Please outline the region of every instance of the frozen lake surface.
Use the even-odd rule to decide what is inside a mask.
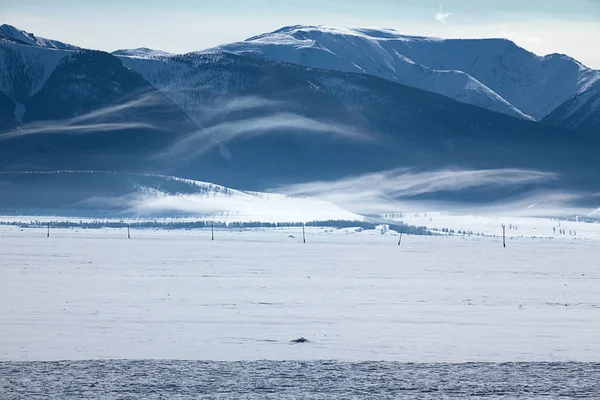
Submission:
[[[600,364],[584,363],[450,364],[409,364],[394,362],[378,362],[344,363],[328,361],[295,362],[291,361],[219,362],[187,361],[131,361],[104,360],[100,361],[58,362],[0,362],[0,392],[4,393],[3,399],[123,399],[127,398],[160,399],[397,399],[539,399],[598,398],[600,394]]]

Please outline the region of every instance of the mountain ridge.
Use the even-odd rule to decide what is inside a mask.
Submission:
[[[461,101],[476,105],[482,100],[473,99],[459,91],[452,92],[441,87],[437,89],[424,79],[437,72],[461,71],[481,84],[478,91],[487,93],[487,99],[492,92],[524,115],[530,115],[538,120],[576,94],[581,92],[600,79],[600,71],[592,70],[570,57],[557,55],[537,56],[506,39],[445,39],[403,35],[393,30],[383,30],[359,28],[338,28],[296,25],[252,37],[244,41],[220,46],[205,51],[224,51],[291,62],[309,66],[353,72],[363,72],[442,94]],[[515,110],[509,111],[497,101],[486,107],[515,116]],[[559,88],[554,88],[560,76],[564,81],[567,69],[569,82]],[[413,82],[405,81],[408,74],[412,74]],[[449,78],[441,76],[445,83]]]
[[[12,40],[18,43],[38,47],[62,50],[79,50],[82,48],[59,41],[38,37],[33,34],[17,28],[11,25],[5,24],[0,25],[0,38]]]
[[[600,132],[600,82],[597,82],[585,91],[574,96],[545,117],[542,122],[550,125],[559,126],[571,129],[584,130],[592,132]]]

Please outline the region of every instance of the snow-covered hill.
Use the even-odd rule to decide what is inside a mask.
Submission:
[[[0,40],[10,41],[31,46],[63,50],[75,50],[80,49],[79,47],[58,41],[35,36],[34,34],[19,29],[10,25],[5,24],[0,26]]]
[[[580,94],[575,96],[548,115],[543,121],[551,125],[562,126],[567,128],[583,130],[597,133],[600,132],[600,81],[586,91]]]
[[[365,217],[347,211],[329,202],[312,197],[287,196],[279,194],[235,190],[215,184],[168,176],[144,174],[128,174],[109,172],[81,171],[55,171],[51,172],[28,172],[0,173],[0,186],[10,187],[11,192],[0,191],[0,208],[19,213],[46,212],[52,215],[88,216],[105,215],[112,217],[162,217],[167,216],[203,218],[229,222],[300,222],[334,220],[363,221]]]
[[[321,26],[292,26],[251,38],[243,42],[221,46],[206,52],[222,51],[294,63],[317,68],[363,73],[373,75],[447,96],[459,101],[515,116],[540,119],[574,95],[584,91],[600,78],[600,71],[591,70],[567,56],[555,55],[539,57],[504,39],[450,40],[402,35],[393,30],[385,30],[349,28],[333,28]]]

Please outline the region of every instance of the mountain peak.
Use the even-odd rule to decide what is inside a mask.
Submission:
[[[290,25],[271,32],[252,37],[246,40],[246,42],[258,41],[271,38],[279,38],[287,36],[302,40],[307,39],[321,35],[333,35],[356,36],[378,40],[409,40],[413,39],[430,40],[438,41],[442,39],[431,37],[427,37],[404,35],[391,28],[349,27],[337,27],[322,25]]]
[[[2,38],[7,39],[16,43],[32,46],[52,49],[69,50],[79,50],[79,47],[68,44],[58,41],[35,36],[34,34],[19,29],[11,25],[5,24],[0,26],[0,39]]]

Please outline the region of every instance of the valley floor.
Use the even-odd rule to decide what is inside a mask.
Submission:
[[[504,249],[499,238],[442,236],[403,236],[401,247],[395,234],[345,229],[307,228],[307,244],[302,243],[300,228],[215,231],[215,241],[210,241],[210,230],[172,231],[136,230],[129,241],[124,230],[53,229],[48,239],[45,230],[0,226],[0,361],[113,359],[256,360],[387,360],[411,362],[599,361],[600,301],[598,294],[600,249],[596,240],[512,239]],[[298,344],[289,342],[302,336],[310,342]]]

